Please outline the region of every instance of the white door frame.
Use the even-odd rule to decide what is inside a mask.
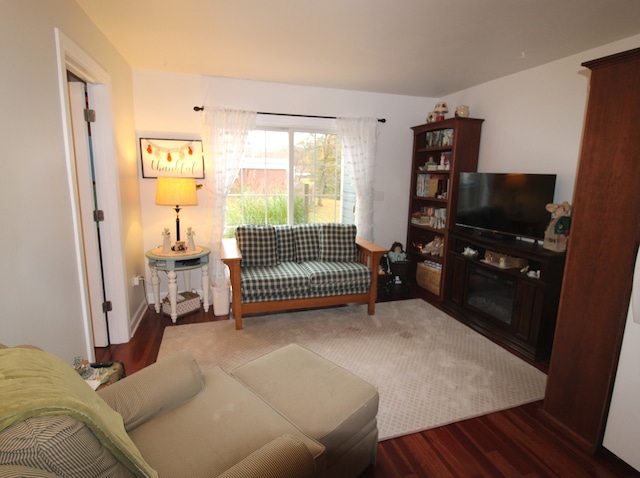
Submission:
[[[126,287],[126,272],[121,230],[121,213],[118,189],[118,177],[115,156],[112,123],[110,84],[110,75],[87,54],[56,27],[55,32],[63,131],[74,232],[78,278],[81,296],[87,357],[93,360],[95,356],[84,252],[84,242],[80,212],[80,199],[78,194],[71,114],[67,84],[67,69],[86,82],[90,105],[98,112],[96,122],[92,124],[92,140],[96,174],[98,201],[105,213],[105,220],[102,227],[102,250],[103,260],[106,265],[104,273],[104,284],[108,300],[112,301],[113,309],[109,316],[109,330],[113,344],[129,342],[131,336]]]

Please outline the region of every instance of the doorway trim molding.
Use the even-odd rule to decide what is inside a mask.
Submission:
[[[111,76],[85,52],[56,27],[55,29],[60,100],[65,152],[72,217],[74,226],[74,238],[76,254],[76,264],[81,297],[86,351],[87,357],[94,359],[94,345],[89,300],[88,285],[86,281],[84,249],[75,163],[74,144],[67,83],[67,69],[86,82],[90,104],[99,112],[98,119],[92,125],[92,139],[96,173],[98,203],[105,212],[106,218],[101,230],[103,261],[109,266],[105,269],[104,284],[107,296],[113,305],[113,310],[108,314],[110,338],[111,343],[124,343],[130,340],[130,333],[128,306],[125,284],[126,271],[121,236],[120,208],[116,165],[113,138],[110,86]]]

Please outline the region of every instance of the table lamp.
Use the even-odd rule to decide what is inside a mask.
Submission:
[[[196,183],[194,178],[157,177],[156,193],[156,197],[155,201],[156,205],[172,206],[176,213],[176,241],[180,241],[180,222],[179,213],[182,206],[193,206],[198,204],[196,191],[197,191]]]

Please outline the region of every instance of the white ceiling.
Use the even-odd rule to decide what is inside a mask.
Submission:
[[[134,69],[145,69],[374,92],[431,97],[438,97],[640,33],[640,0],[76,0]]]

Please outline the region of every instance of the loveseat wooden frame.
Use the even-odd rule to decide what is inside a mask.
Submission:
[[[242,256],[235,238],[222,239],[221,260],[229,267],[232,292],[232,313],[234,317],[236,330],[243,329],[243,314],[248,313],[266,312],[332,306],[354,303],[361,304],[368,304],[368,315],[375,315],[375,303],[377,299],[378,279],[378,269],[382,256],[389,251],[384,248],[364,239],[356,237],[358,261],[368,267],[372,271],[370,287],[368,293],[303,298],[260,302],[242,303],[241,292],[241,264]]]

